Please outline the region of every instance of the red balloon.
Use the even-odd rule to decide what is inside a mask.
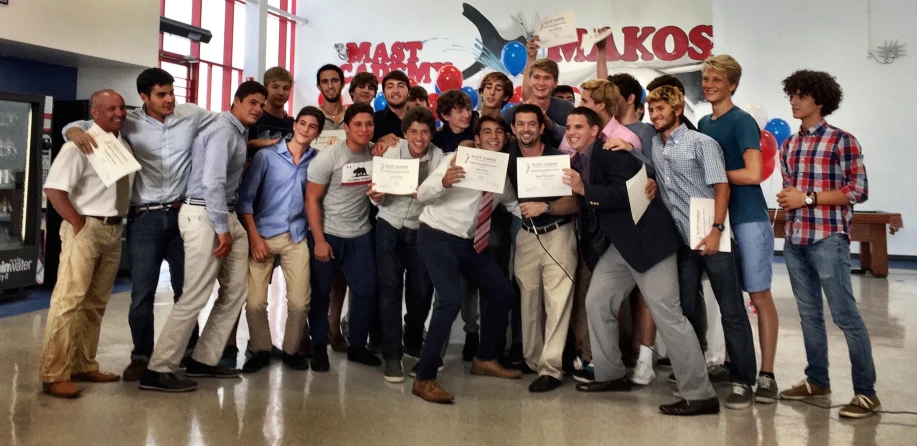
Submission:
[[[575,86],[572,87],[574,93],[579,94],[581,94],[581,92],[579,88]]]
[[[431,111],[438,121],[439,120],[438,116],[436,112],[436,107],[439,96],[439,94],[435,93],[430,93],[428,96],[428,102],[430,111]]]
[[[774,135],[769,130],[761,130],[760,144],[762,152],[763,164],[762,181],[768,179],[773,173],[776,165],[777,141]]]
[[[324,97],[322,93],[319,93],[318,97],[317,102],[319,106],[323,105],[324,101]]]
[[[456,67],[452,65],[445,65],[437,73],[436,85],[442,92],[455,89],[461,89],[464,80],[461,71]]]
[[[522,86],[518,86],[514,89],[514,93],[512,97],[509,102],[514,104],[522,102]]]

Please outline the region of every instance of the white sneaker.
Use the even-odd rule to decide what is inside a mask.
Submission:
[[[638,361],[633,370],[630,380],[632,383],[640,385],[648,385],[655,379],[656,375],[651,361]]]

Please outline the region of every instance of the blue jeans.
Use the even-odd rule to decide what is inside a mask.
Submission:
[[[311,256],[310,260],[312,295],[311,307],[308,315],[311,339],[314,345],[328,346],[329,340],[329,314],[330,294],[334,276],[339,270],[343,272],[350,290],[350,305],[348,339],[350,347],[365,347],[371,318],[377,302],[376,285],[376,275],[373,236],[372,232],[353,238],[344,238],[326,234],[325,239],[330,244],[334,257],[328,262],[322,262],[315,258],[314,253],[315,242],[310,231],[308,240]]]
[[[422,380],[434,379],[437,375],[438,364],[443,347],[449,340],[452,325],[461,310],[462,297],[461,276],[479,288],[481,309],[481,335],[477,358],[484,361],[497,359],[505,344],[505,335],[513,299],[513,290],[508,279],[503,275],[492,254],[487,250],[479,254],[474,250],[473,241],[445,233],[422,225],[418,232],[418,251],[438,292],[435,302],[427,336],[418,366],[417,379]]]
[[[182,297],[184,278],[184,245],[178,226],[178,208],[171,208],[164,211],[157,210],[138,213],[130,212],[127,228],[129,254],[131,258],[131,304],[128,317],[134,347],[131,353],[132,360],[149,360],[153,352],[154,344],[154,310],[155,294],[158,286],[161,266],[164,260],[168,262],[171,275],[171,282],[175,303]],[[190,354],[197,342],[199,329],[196,325],[188,344],[186,352]]]
[[[683,244],[678,253],[678,270],[681,306],[684,314],[694,328],[701,325],[700,310],[697,304],[699,288],[703,271],[707,273],[716,300],[719,306],[727,353],[730,359],[729,365],[731,380],[735,383],[754,385],[756,381],[756,360],[753,337],[749,320],[744,305],[744,301],[739,282],[738,269],[732,252],[722,252],[708,256],[702,256],[696,251]]]
[[[819,387],[829,387],[828,348],[823,310],[822,289],[826,297],[833,321],[845,334],[852,370],[852,380],[855,393],[871,397],[875,395],[876,374],[869,335],[857,308],[852,289],[850,267],[849,241],[846,234],[836,234],[810,245],[794,245],[787,240],[784,247],[784,257],[800,316],[804,343],[808,364],[805,371],[808,380]]]
[[[404,321],[404,343],[413,346],[422,345],[424,324],[432,303],[433,286],[426,269],[417,252],[417,230],[405,228],[397,229],[383,219],[379,219],[375,228],[376,254],[376,263],[382,338],[382,354],[386,360],[402,358],[404,348],[402,343],[401,304],[403,295],[407,309]]]

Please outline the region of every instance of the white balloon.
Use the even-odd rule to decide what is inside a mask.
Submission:
[[[748,113],[754,118],[758,125],[760,130],[766,127],[768,120],[768,115],[766,110],[764,106],[757,102],[746,102],[741,108]]]

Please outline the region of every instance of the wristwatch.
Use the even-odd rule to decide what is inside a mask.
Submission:
[[[807,206],[812,207],[817,203],[817,195],[813,192],[808,192],[805,197],[804,202]]]
[[[718,229],[721,233],[725,231],[725,227],[724,224],[717,224],[715,223],[711,226],[714,228]]]
[[[547,214],[551,214],[553,211],[553,207],[551,203],[550,202],[546,202],[545,205],[545,209],[544,213]]]

